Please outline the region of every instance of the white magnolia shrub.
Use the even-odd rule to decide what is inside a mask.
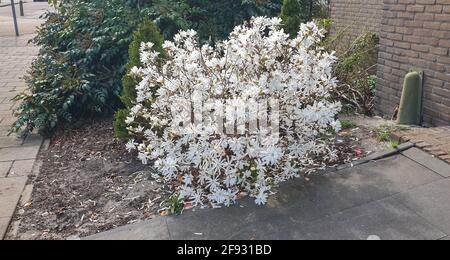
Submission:
[[[130,151],[136,148],[143,163],[152,163],[164,181],[169,183],[184,200],[195,205],[230,205],[243,193],[253,196],[257,204],[264,204],[274,185],[286,180],[324,167],[325,163],[336,159],[337,155],[331,144],[332,134],[340,129],[340,122],[335,118],[341,107],[340,103],[331,101],[330,93],[337,86],[332,74],[332,65],[335,60],[334,54],[325,52],[319,45],[324,33],[313,23],[302,24],[297,38],[292,39],[280,28],[281,19],[257,17],[245,24],[236,27],[228,39],[213,46],[199,45],[195,31],[182,31],[174,37],[174,42],[166,41],[163,46],[169,57],[167,61],[162,62],[150,43],[143,43],[141,49],[141,61],[145,66],[131,70],[143,78],[137,88],[137,102],[126,121],[129,130],[136,138],[128,142],[127,147]]]

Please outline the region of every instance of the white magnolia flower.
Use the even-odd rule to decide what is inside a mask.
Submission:
[[[256,197],[255,203],[258,205],[266,204],[268,196],[268,194],[263,192],[260,192]]]
[[[161,64],[159,54],[153,51],[152,43],[142,43],[140,51],[142,66],[131,70],[143,80],[136,86],[137,101],[126,121],[129,130],[135,140],[130,140],[126,146],[128,150],[137,150],[139,159],[146,164],[151,162],[161,174],[161,179],[171,184],[175,192],[194,205],[208,204],[217,207],[234,203],[238,193],[244,192],[254,197],[256,204],[265,204],[274,184],[296,177],[301,173],[308,173],[325,166],[322,160],[334,160],[338,154],[329,144],[331,129],[338,131],[341,124],[335,119],[341,107],[339,103],[331,101],[330,94],[336,87],[336,80],[332,76],[332,65],[336,59],[333,53],[327,53],[318,45],[324,33],[313,23],[302,24],[297,38],[292,39],[282,30],[280,18],[256,17],[245,25],[237,26],[226,41],[216,43],[214,47],[209,45],[199,46],[196,32],[192,30],[178,32],[173,42],[167,41],[162,45],[169,58]]]
[[[129,116],[125,119],[125,123],[129,125],[133,123],[135,119],[135,116]]]
[[[142,161],[143,164],[148,164],[148,156],[144,153],[140,152],[138,155],[138,159]]]
[[[131,150],[135,150],[137,149],[136,144],[134,140],[135,139],[132,139],[128,141],[126,145],[126,148],[128,152],[133,151]]]
[[[132,67],[129,73],[130,75],[135,76],[140,76],[144,73],[141,68],[139,68],[135,66],[136,67]]]

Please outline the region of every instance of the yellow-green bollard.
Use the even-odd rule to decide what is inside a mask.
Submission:
[[[409,125],[422,125],[422,106],[423,84],[423,72],[418,70],[412,70],[405,77],[401,100],[399,110],[397,122],[398,124]]]

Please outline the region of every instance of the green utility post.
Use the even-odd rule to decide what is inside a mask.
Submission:
[[[423,85],[423,71],[413,69],[411,72],[406,75],[403,88],[399,110],[397,122],[398,124],[409,125],[422,125],[422,107]]]
[[[14,25],[16,36],[19,36],[19,32],[17,18],[15,9],[15,5],[14,0],[11,0],[11,2],[12,12]]]

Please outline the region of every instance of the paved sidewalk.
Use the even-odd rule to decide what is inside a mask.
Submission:
[[[28,69],[33,58],[38,53],[38,48],[28,44],[28,40],[34,36],[30,34],[26,34],[19,37],[4,35],[10,35],[10,31],[5,29],[5,25],[4,21],[8,20],[4,7],[0,9],[0,240],[4,237],[11,219],[14,213],[17,204],[25,187],[28,177],[31,172],[33,167],[42,142],[42,137],[35,135],[30,136],[24,140],[13,135],[7,136],[11,125],[15,120],[12,114],[12,110],[17,104],[10,99],[26,89],[25,81],[22,78]],[[22,27],[23,31],[30,32],[35,30],[35,25],[42,22],[34,18],[38,8],[42,13],[42,2],[36,6],[36,12],[27,17],[32,22],[28,23],[31,27]],[[22,25],[27,25],[25,21]]]
[[[309,182],[298,180],[290,181],[280,187],[279,193],[271,197],[267,205],[263,207],[255,206],[252,200],[246,199],[238,205],[229,208],[188,211],[180,216],[159,217],[152,220],[120,228],[86,238],[87,239],[166,239],[186,240],[197,239],[232,239],[241,240],[254,239],[258,240],[275,239],[351,239],[364,240],[375,237],[383,240],[398,239],[419,239],[434,240],[447,239],[450,232],[450,167],[446,164],[433,164],[439,160],[416,148],[412,148],[394,156],[323,175],[314,175]],[[433,169],[427,168],[426,165],[434,165]]]
[[[31,0],[24,0],[24,12],[25,16],[19,16],[19,7],[16,3],[16,12],[17,16],[20,35],[29,34],[34,34],[37,28],[42,22],[39,18],[45,10],[49,8],[47,2],[34,2]],[[11,0],[2,0],[2,2],[0,5],[0,36],[15,36],[14,24],[13,23],[11,6],[9,4]],[[18,0],[14,1],[18,4]]]
[[[418,147],[431,154],[437,157],[446,162],[450,163],[450,126],[443,126],[441,127],[434,127],[430,128],[414,127],[410,129],[398,132],[393,134],[395,138],[402,142],[410,142],[415,143]]]

